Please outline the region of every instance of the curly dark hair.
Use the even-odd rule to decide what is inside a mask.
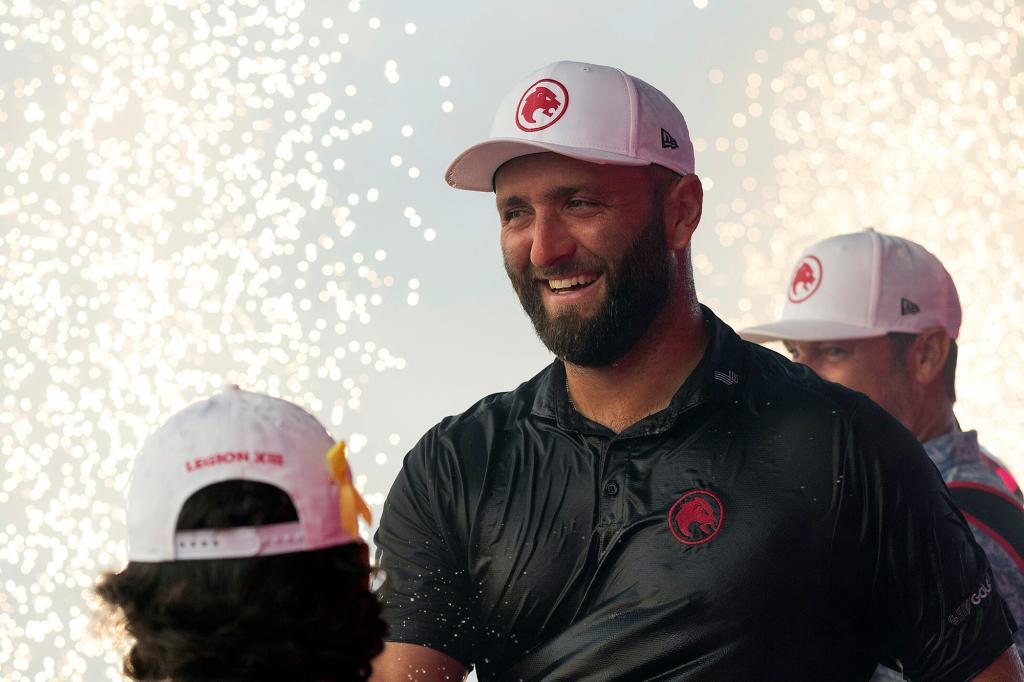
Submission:
[[[368,587],[369,570],[365,545],[348,545],[316,551],[254,558],[147,563],[131,562],[121,572],[104,576],[95,591],[136,642],[124,659],[124,672],[134,680],[171,680],[175,682],[241,682],[293,680],[297,682],[336,682],[368,679],[372,660],[382,649],[382,638],[388,629],[380,616],[380,605]],[[227,481],[200,490],[185,503],[177,524],[178,529],[224,528],[296,521],[297,513],[286,493],[273,486],[250,481]]]

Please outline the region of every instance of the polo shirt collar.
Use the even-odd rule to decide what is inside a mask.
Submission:
[[[647,417],[620,434],[620,437],[651,435],[665,431],[672,427],[682,414],[699,405],[734,398],[744,379],[741,371],[743,342],[734,331],[705,306],[700,305],[708,337],[708,342],[701,360],[678,390],[667,408]],[[534,397],[531,412],[534,416],[554,420],[562,430],[610,435],[610,430],[583,417],[571,405],[567,394],[565,365],[557,358],[541,376]]]

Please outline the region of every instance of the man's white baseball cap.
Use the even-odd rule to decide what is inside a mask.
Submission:
[[[339,507],[339,483],[332,475],[326,455],[336,444],[316,418],[290,402],[230,386],[218,395],[194,404],[173,416],[146,440],[134,464],[127,502],[129,561],[148,562],[264,556],[314,550],[358,542],[357,523],[343,524]],[[215,483],[237,480],[254,481],[273,485],[287,494],[297,510],[298,522],[234,528],[175,531],[182,505],[196,492]]]
[[[787,294],[781,319],[772,323],[747,328],[739,332],[743,338],[755,342],[782,340],[801,341],[820,341],[879,337],[895,332],[916,334],[935,327],[943,327],[951,339],[957,339],[961,322],[961,307],[953,280],[940,261],[922,246],[909,240],[866,229],[860,232],[836,236],[813,244],[798,259],[788,280]]]
[[[661,92],[645,82],[612,67],[561,60],[542,68],[522,80],[505,96],[495,116],[489,139],[466,150],[453,161],[446,172],[446,181],[454,188],[493,192],[493,176],[501,165],[514,158],[547,151],[594,163],[636,166],[658,164],[682,175],[694,174],[694,152],[685,121],[677,107]]]

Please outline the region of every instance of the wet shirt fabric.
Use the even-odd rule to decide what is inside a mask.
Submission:
[[[387,577],[381,595],[391,640],[428,646],[476,668],[480,680],[661,680],[788,679],[868,680],[878,661],[901,667],[911,679],[966,680],[992,663],[1012,642],[1013,618],[995,590],[986,558],[950,501],[942,480],[912,435],[865,397],[819,379],[810,371],[739,337],[705,308],[709,342],[702,360],[665,409],[616,434],[576,413],[567,398],[564,366],[558,361],[512,392],[491,396],[431,429],[409,453],[387,499],[375,543]]]

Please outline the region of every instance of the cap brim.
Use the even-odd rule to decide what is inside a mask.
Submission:
[[[784,320],[739,330],[738,333],[743,339],[756,343],[785,340],[794,341],[819,341],[873,338],[884,336],[889,332],[883,330],[873,329],[826,320],[804,320]]]
[[[594,163],[635,166],[651,165],[649,161],[617,153],[600,150],[567,146],[542,142],[528,142],[514,138],[495,138],[468,148],[451,163],[446,172],[445,181],[454,188],[477,191],[493,191],[493,176],[500,166],[510,160],[527,155],[546,152],[553,152],[573,158]]]

